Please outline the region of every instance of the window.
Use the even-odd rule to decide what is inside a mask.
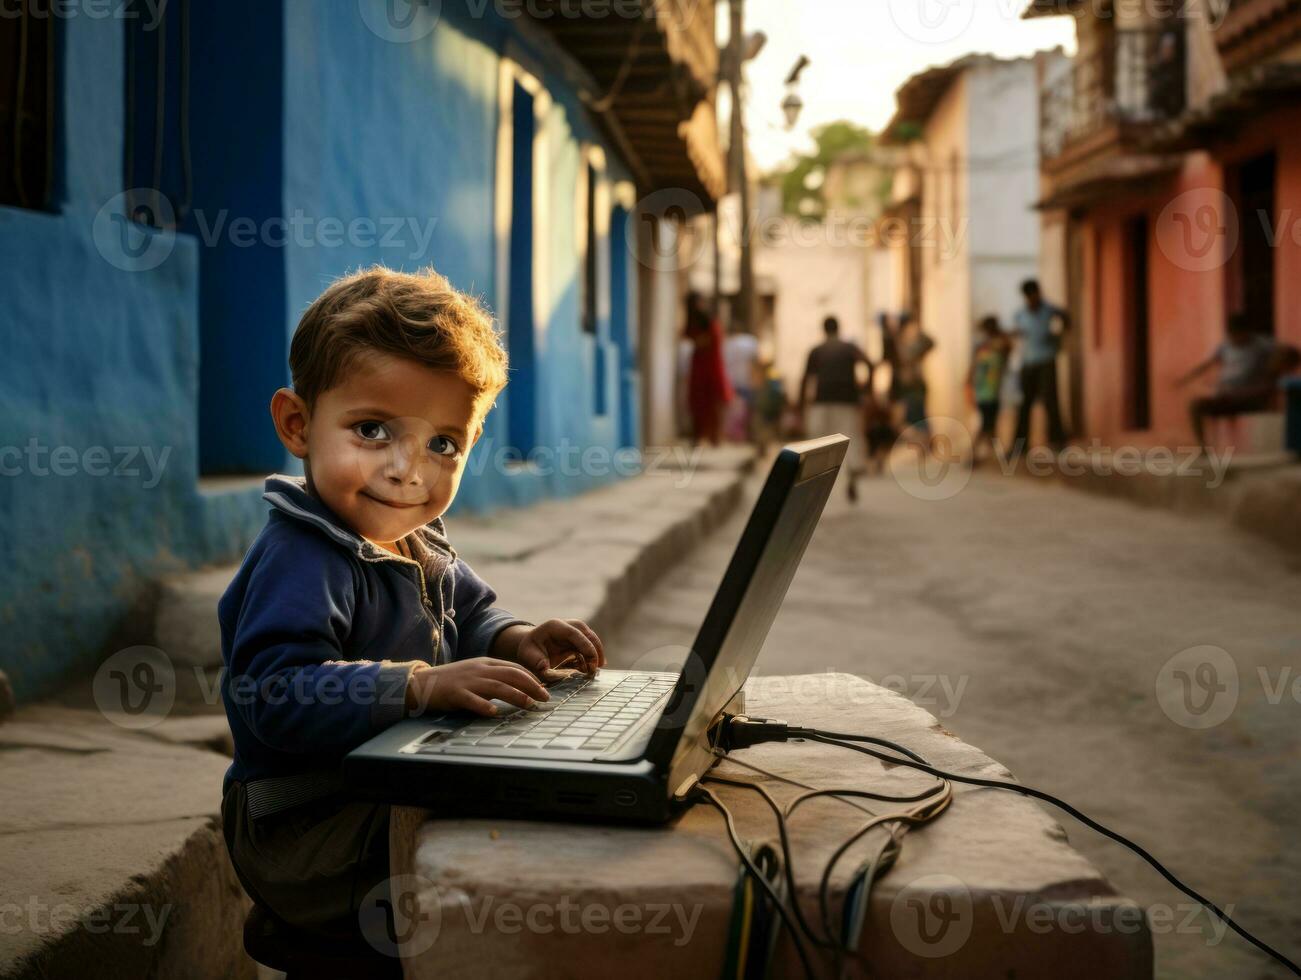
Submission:
[[[19,0],[16,10],[7,10],[0,18],[0,129],[0,144],[6,148],[0,155],[0,204],[33,209],[49,209],[53,198],[57,90],[56,81],[56,31],[59,21],[51,15],[50,0]]]
[[[190,0],[160,8],[155,18],[147,13],[141,0],[132,0],[123,21],[125,28],[125,122],[123,176],[128,214],[136,221],[156,227],[177,227],[192,207],[193,181],[190,148]]]

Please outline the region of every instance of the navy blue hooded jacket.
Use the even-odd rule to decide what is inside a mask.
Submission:
[[[224,665],[221,690],[234,741],[234,760],[224,780],[246,783],[250,814],[256,817],[340,791],[339,762],[345,754],[403,717],[409,673],[417,666],[488,655],[500,630],[523,621],[494,606],[496,594],[454,551],[440,517],[403,539],[410,558],[392,554],[352,532],[320,501],[307,492],[303,478],[271,476],[266,482],[264,497],[272,506],[269,518],[218,605]]]

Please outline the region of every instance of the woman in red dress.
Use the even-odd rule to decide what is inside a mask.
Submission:
[[[703,297],[693,293],[688,300],[688,315],[684,335],[693,345],[688,381],[688,405],[693,425],[692,446],[704,439],[713,445],[719,445],[725,405],[732,399],[733,393],[726,371],[722,353],[723,339],[721,324],[717,318],[710,316]]]

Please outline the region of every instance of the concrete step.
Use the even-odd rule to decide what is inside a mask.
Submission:
[[[0,818],[0,902],[7,928],[0,929],[0,978],[121,977],[253,978],[256,968],[242,953],[241,927],[248,905],[228,859],[220,827],[220,788],[228,757],[190,743],[213,738],[213,719],[207,719],[204,736],[177,726],[155,733],[121,728],[97,711],[42,705],[22,707],[0,727],[0,778],[5,800]]]

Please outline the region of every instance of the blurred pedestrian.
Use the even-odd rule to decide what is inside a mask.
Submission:
[[[766,358],[758,361],[758,371],[761,377],[761,383],[756,392],[756,416],[755,433],[760,454],[765,455],[770,442],[784,437],[781,427],[783,416],[787,408],[787,397],[784,382],[773,361]]]
[[[723,360],[723,336],[720,322],[707,308],[705,299],[701,294],[693,293],[688,298],[688,315],[684,335],[693,345],[687,388],[688,404],[692,420],[692,447],[705,440],[716,447],[720,443],[724,408],[734,397]]]
[[[871,392],[873,364],[858,345],[840,338],[838,319],[828,316],[823,323],[825,340],[810,351],[796,402],[808,438],[841,432],[850,438],[850,443],[842,468],[848,475],[847,493],[851,502],[857,500],[856,479],[866,465],[866,449],[863,434],[862,403],[864,392]],[[867,382],[863,384],[858,381],[857,366],[860,362],[867,367]],[[812,405],[808,405],[808,387],[811,380],[816,384]]]
[[[912,442],[922,450],[926,449],[929,442],[930,430],[926,405],[928,390],[923,367],[925,359],[935,347],[935,342],[922,330],[919,322],[909,317],[896,336],[896,377],[892,383],[892,387],[898,400],[903,403],[904,423]]]
[[[1053,448],[1060,450],[1067,440],[1062,422],[1058,392],[1056,360],[1062,335],[1070,329],[1070,317],[1066,311],[1043,300],[1038,282],[1032,278],[1023,282],[1021,289],[1026,304],[1015,314],[1012,334],[1020,341],[1021,359],[1021,399],[1013,448],[1014,455],[1024,451],[1028,443],[1032,408],[1036,401],[1043,400],[1048,417],[1049,441]],[[1054,332],[1053,325],[1059,319],[1062,332]]]
[[[758,362],[759,340],[740,323],[726,338],[723,349],[723,358],[729,382],[736,396],[728,407],[725,434],[729,440],[739,442],[751,442],[752,438],[756,392],[762,380],[759,374]]]
[[[1277,343],[1273,338],[1254,330],[1244,314],[1233,314],[1229,319],[1226,339],[1217,346],[1208,358],[1176,381],[1176,387],[1182,387],[1214,367],[1219,367],[1215,393],[1192,399],[1189,406],[1190,420],[1198,446],[1206,450],[1205,423],[1206,418],[1225,417],[1267,411],[1273,407],[1280,378],[1295,368],[1297,357],[1295,348]]]
[[[972,465],[977,464],[981,443],[987,444],[992,454],[995,450],[995,439],[1001,403],[1000,397],[1011,341],[1001,329],[996,316],[986,316],[980,322],[978,330],[978,343],[973,353],[967,388],[969,398],[980,414],[980,427],[972,446]]]

